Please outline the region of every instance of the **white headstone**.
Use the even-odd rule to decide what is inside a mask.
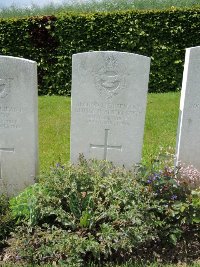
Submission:
[[[73,55],[72,72],[72,103],[71,126],[71,161],[76,164],[79,154],[83,154],[86,158],[93,158],[111,161],[117,165],[124,165],[130,168],[134,164],[140,162],[142,150],[147,95],[150,63],[150,58],[143,56],[129,53],[108,51],[104,52],[90,52]]]
[[[177,159],[177,164],[180,162],[187,165],[192,165],[200,171],[200,46],[186,49],[185,63],[183,77],[181,97],[180,103],[179,120],[179,124],[177,136],[177,147],[176,151]]]
[[[37,171],[38,157],[37,110],[37,66],[36,62],[24,59],[5,56],[0,56],[0,193],[4,192],[10,194],[15,194],[19,192],[29,185],[33,183]]]

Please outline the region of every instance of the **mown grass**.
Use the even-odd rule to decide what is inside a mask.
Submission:
[[[70,104],[71,100],[69,97],[53,96],[44,96],[39,98],[39,148],[40,170],[43,171],[48,171],[50,168],[50,166],[55,166],[56,163],[61,162],[65,162],[69,160],[70,154]]]
[[[165,151],[169,149],[173,152],[175,152],[176,138],[177,129],[178,123],[179,105],[180,97],[180,93],[166,93],[162,94],[148,94],[148,100],[146,113],[145,130],[144,134],[143,157],[143,161],[148,162],[156,156],[157,156],[161,149]]]
[[[48,4],[42,7],[32,4],[32,6],[28,8],[19,8],[18,6],[14,5],[8,8],[3,8],[0,12],[0,18],[19,17],[29,16],[44,15],[55,15],[59,13],[66,12],[79,12],[83,13],[94,12],[109,12],[122,10],[143,9],[161,9],[175,7],[192,7],[196,5],[200,5],[199,0],[89,0],[85,2],[80,1],[76,0],[70,1],[64,1],[62,5]]]
[[[55,96],[43,96],[39,98],[39,142],[40,170],[43,172],[48,172],[51,166],[55,166],[57,162],[64,163],[69,161],[70,155],[70,106],[71,100],[69,97]],[[149,162],[159,153],[161,146],[166,150],[171,146],[175,152],[176,134],[178,120],[179,104],[180,93],[166,93],[164,94],[148,94],[148,100],[146,116],[144,140],[143,153],[143,161]]]

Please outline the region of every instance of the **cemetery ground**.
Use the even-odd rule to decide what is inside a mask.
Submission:
[[[39,97],[39,129],[40,183],[23,191],[19,197],[12,199],[10,203],[12,212],[9,209],[7,200],[0,199],[2,216],[0,222],[0,266],[4,267],[19,266],[77,266],[91,267],[96,266],[119,267],[140,267],[145,266],[158,267],[187,266],[196,267],[200,266],[199,259],[200,252],[199,229],[199,213],[200,209],[199,192],[192,189],[191,185],[180,180],[181,186],[179,186],[170,165],[170,161],[152,163],[163,146],[163,151],[168,151],[169,147],[175,148],[180,93],[168,93],[164,94],[148,94],[143,153],[143,166],[138,172],[136,177],[123,169],[115,169],[110,163],[94,162],[88,162],[81,158],[78,169],[66,164],[69,160],[70,132],[70,97],[46,96]],[[108,214],[113,218],[110,222],[103,214]],[[77,214],[80,205],[83,210],[82,215]],[[17,231],[13,229],[16,222],[16,214],[18,222]],[[94,239],[101,241],[102,248]],[[119,205],[128,209],[118,209]],[[71,214],[66,211],[70,206]],[[8,236],[13,231],[15,235]],[[155,241],[159,237],[161,241]],[[96,210],[93,214],[94,206]]]
[[[58,162],[62,164],[69,160],[70,156],[70,106],[71,100],[69,97],[55,96],[43,96],[39,98],[39,138],[40,172],[47,172],[50,166],[55,166]],[[157,94],[148,94],[148,99],[146,115],[143,152],[143,162],[150,163],[152,159],[156,157],[162,147],[165,151],[170,147],[175,149],[177,124],[178,118],[180,93],[173,93]]]

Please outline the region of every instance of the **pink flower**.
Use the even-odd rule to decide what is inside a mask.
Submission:
[[[196,188],[200,186],[200,171],[199,171],[192,165],[186,166],[188,165],[182,164],[180,164],[179,167],[177,175],[177,180],[179,184],[183,184],[188,185],[189,188],[191,189]]]

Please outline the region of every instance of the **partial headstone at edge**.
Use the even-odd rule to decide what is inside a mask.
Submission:
[[[37,66],[36,62],[24,59],[7,56],[0,56],[0,193],[5,193],[11,195],[15,195],[21,191],[27,186],[34,183],[34,180],[38,170],[38,116],[37,93]]]
[[[179,124],[177,134],[176,157],[176,166],[180,163],[186,165],[192,165],[200,171],[200,46],[196,47],[186,48],[185,63],[183,77],[181,97],[180,103],[179,120]]]
[[[71,162],[77,163],[79,155],[83,154],[86,159],[93,158],[101,160],[108,160],[119,166],[131,167],[135,164],[140,162],[142,153],[143,138],[147,97],[150,63],[150,58],[135,54],[122,52],[108,51],[101,51],[97,52],[88,52],[73,55],[72,66],[72,97],[71,120]]]

